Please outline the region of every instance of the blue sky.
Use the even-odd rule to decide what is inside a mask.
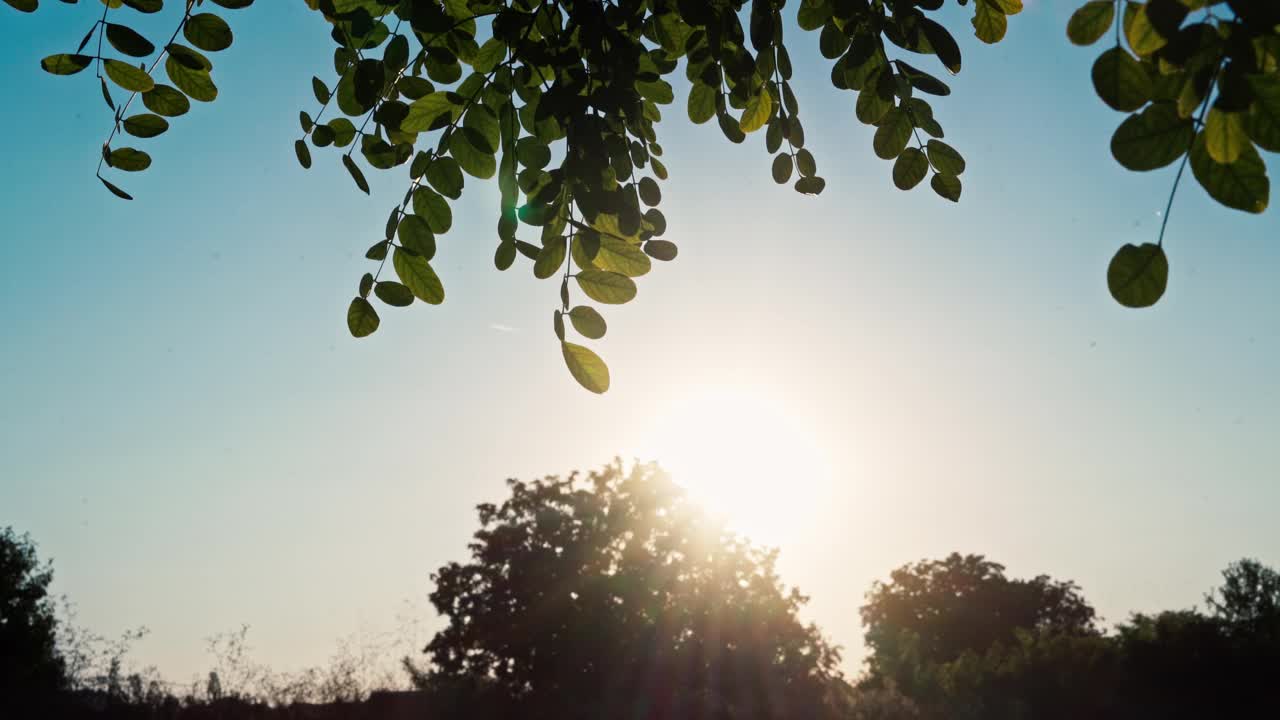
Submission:
[[[202,638],[248,622],[259,659],[285,669],[323,660],[338,638],[365,628],[389,628],[407,600],[430,626],[428,573],[465,552],[477,502],[500,498],[503,479],[565,472],[644,452],[660,455],[690,398],[735,397],[747,408],[768,400],[757,425],[799,427],[826,475],[750,488],[760,504],[785,501],[792,514],[751,528],[781,547],[784,576],[814,596],[807,614],[847,649],[850,670],[861,657],[857,609],[870,582],[902,563],[955,550],[986,553],[1019,574],[1044,572],[1078,581],[1105,617],[1197,603],[1225,564],[1246,554],[1280,565],[1280,384],[1273,373],[1280,346],[1280,221],[1275,210],[1254,217],[1216,206],[1187,174],[1165,240],[1172,264],[1169,294],[1154,309],[1135,313],[1115,305],[1104,288],[1105,263],[1122,243],[1154,241],[1174,169],[1130,174],[1110,159],[1107,141],[1122,118],[1095,98],[1087,70],[1098,50],[1070,47],[1062,30],[1074,2],[1030,2],[1000,46],[980,46],[960,14],[948,14],[966,58],[950,97],[933,103],[949,139],[968,159],[961,204],[895,190],[846,94],[831,88],[813,35],[789,34],[807,137],[829,186],[821,197],[802,197],[772,183],[761,137],[737,147],[684,119],[681,90],[661,131],[670,173],[662,205],[681,256],[641,280],[637,301],[606,312],[610,335],[594,346],[610,362],[614,387],[602,398],[578,389],[564,368],[549,324],[558,289],[521,266],[501,275],[491,267],[497,189],[471,180],[435,262],[449,293],[444,306],[384,310],[381,330],[360,342],[347,335],[344,310],[367,263],[362,256],[405,187],[404,169],[371,175],[372,197],[355,190],[333,153],[319,151],[309,173],[292,158],[299,109],[314,110],[309,77],[333,73],[324,23],[299,3],[270,1],[228,15],[237,41],[213,60],[221,95],[146,144],[154,167],[124,180],[136,201],[118,202],[92,176],[110,118],[90,73],[58,79],[39,70],[40,57],[72,49],[97,16],[92,6],[48,3],[32,17],[4,9],[0,26],[0,82],[7,92],[0,271],[0,522],[31,532],[87,624],[106,634],[143,623],[153,629],[138,658],[182,679],[207,667]],[[133,23],[159,36],[172,17]],[[735,486],[717,478],[707,502]]]

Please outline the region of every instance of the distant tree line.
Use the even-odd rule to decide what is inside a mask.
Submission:
[[[1027,579],[1008,577],[1003,566],[980,555],[955,555],[902,566],[871,587],[861,610],[868,656],[860,676],[848,679],[841,670],[839,650],[799,614],[808,598],[782,583],[775,569],[777,552],[752,545],[701,510],[655,465],[613,465],[589,474],[509,482],[510,496],[500,504],[482,504],[468,561],[447,564],[433,575],[432,603],[447,623],[426,648],[427,663],[402,662],[416,693],[377,693],[357,679],[367,658],[347,656],[325,675],[299,676],[306,692],[248,693],[243,679],[265,670],[244,671],[243,634],[226,636],[222,654],[238,672],[233,688],[215,671],[184,696],[139,673],[122,674],[118,655],[107,655],[106,674],[89,683],[72,672],[84,659],[60,646],[48,587],[52,570],[38,562],[31,540],[5,529],[0,540],[0,715],[199,720],[322,718],[388,720],[399,717],[666,720],[1014,720],[1271,717],[1280,709],[1280,574],[1254,559],[1232,563],[1202,608],[1135,615],[1106,629],[1076,584],[1042,575]]]

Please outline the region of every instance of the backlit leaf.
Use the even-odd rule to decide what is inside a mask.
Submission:
[[[1109,290],[1115,300],[1126,307],[1143,308],[1154,305],[1163,295],[1167,286],[1169,268],[1167,258],[1161,247],[1155,244],[1148,243],[1140,245],[1126,244],[1113,257],[1107,271],[1107,282]]]

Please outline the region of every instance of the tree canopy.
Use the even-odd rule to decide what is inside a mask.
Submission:
[[[451,204],[461,196],[467,179],[496,180],[500,189],[494,265],[507,271],[522,255],[537,278],[559,280],[552,325],[571,375],[591,392],[607,391],[609,368],[595,351],[566,337],[570,329],[588,341],[602,338],[608,326],[598,310],[577,298],[604,305],[630,302],[654,263],[678,256],[661,209],[661,184],[668,176],[657,129],[676,99],[671,78],[682,66],[689,85],[684,114],[695,124],[712,123],[734,144],[759,131],[771,156],[771,178],[804,194],[820,194],[826,185],[805,136],[785,34],[785,0],[303,0],[331,24],[334,68],[310,79],[317,105],[301,112],[296,154],[302,167],[311,168],[313,149],[333,149],[360,191],[370,192],[364,169],[408,168],[407,191],[392,207],[380,239],[365,251],[374,267],[360,278],[347,313],[348,330],[357,338],[373,334],[382,321],[369,296],[389,306],[444,302],[444,283],[432,265],[437,239],[453,227]],[[1110,107],[1129,114],[1112,136],[1111,153],[1124,168],[1143,172],[1179,163],[1164,222],[1186,165],[1213,199],[1231,208],[1260,214],[1269,202],[1270,183],[1260,151],[1280,151],[1280,4],[1267,0],[1090,0],[1072,16],[1066,30],[1071,43],[1092,44],[1114,31],[1114,44],[1100,55],[1090,71],[1097,94]],[[945,0],[801,0],[791,4],[795,26],[816,36],[834,88],[851,92],[857,120],[875,127],[870,140],[875,156],[892,162],[891,183],[905,191],[927,183],[942,199],[959,201],[966,160],[945,136],[930,99],[950,95],[949,85],[914,62],[927,62],[953,74],[962,68],[961,51],[951,31],[930,16]],[[151,154],[124,142],[160,135],[195,102],[212,102],[218,95],[210,56],[233,45],[232,26],[202,0],[177,0],[181,15],[168,42],[152,42],[128,26],[128,16],[111,10],[159,13],[164,0],[101,0],[104,9],[72,52],[49,54],[40,65],[54,75],[72,75],[94,67],[111,119],[96,175],[112,194],[132,200],[116,174],[149,169]],[[1122,246],[1106,269],[1113,298],[1126,307],[1150,307],[1165,293],[1168,275],[1162,227],[1154,243]],[[1001,41],[1024,0],[956,0],[972,9],[972,33],[985,44]],[[254,0],[209,0],[225,9],[246,8]],[[20,11],[36,11],[39,0],[4,0]],[[139,96],[145,110],[129,114]]]
[[[48,565],[39,562],[34,545],[27,536],[19,536],[10,527],[0,529],[0,709],[16,705],[20,707],[29,701],[42,699],[52,692],[62,687],[65,673],[63,662],[57,652],[55,630],[56,623],[52,605],[48,597],[48,586],[52,579],[52,571]]]
[[[627,471],[617,464],[588,475],[509,483],[511,496],[499,505],[485,504],[477,508],[481,526],[470,546],[471,560],[446,565],[435,574],[431,603],[448,622],[427,647],[435,673],[428,686],[483,691],[484,703],[518,704],[520,718],[660,717],[757,718],[829,718],[828,690],[838,676],[837,653],[812,625],[803,624],[796,616],[806,599],[796,589],[784,590],[775,571],[776,551],[760,550],[708,518],[657,467],[639,464]]]

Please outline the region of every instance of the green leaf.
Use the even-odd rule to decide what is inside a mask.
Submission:
[[[308,169],[312,166],[312,161],[309,149],[305,141],[301,139],[295,141],[295,153],[300,164],[304,169]]]
[[[349,330],[354,337],[359,338],[367,336],[376,331],[380,323],[380,319],[372,305],[365,298],[356,296],[352,301],[347,312],[347,322]]]
[[[599,269],[613,272],[630,277],[638,277],[647,274],[651,268],[650,258],[636,245],[608,234],[602,234],[600,240],[600,245],[593,259],[593,264]]]
[[[409,107],[409,112],[401,122],[401,130],[408,132],[423,132],[445,126],[457,118],[460,113],[460,107],[449,98],[451,94],[445,91],[437,91],[424,96],[414,101]]]
[[[892,175],[895,186],[902,190],[910,190],[920,183],[928,173],[929,167],[929,162],[924,152],[916,148],[906,148],[898,157],[894,165]]]
[[[716,102],[717,90],[700,82],[693,82],[688,99],[687,113],[690,120],[696,124],[702,124],[708,122],[716,113]]]
[[[799,178],[794,185],[794,189],[803,194],[816,195],[821,193],[825,187],[825,180],[820,177],[813,176]]]
[[[47,72],[56,75],[70,75],[80,72],[91,64],[94,58],[90,56],[77,54],[67,54],[63,53],[48,56],[41,60],[41,68]]]
[[[467,173],[479,179],[490,179],[496,172],[496,159],[493,154],[476,147],[470,139],[469,134],[461,131],[452,133],[449,139],[449,152],[456,161],[459,167]]]
[[[572,325],[578,333],[590,339],[599,339],[605,335],[607,330],[606,322],[599,312],[590,306],[578,305],[571,309],[568,314]]]
[[[180,116],[189,111],[190,103],[187,96],[170,86],[157,83],[151,90],[142,94],[143,105],[153,112],[162,116],[173,117]]]
[[[779,184],[786,184],[790,180],[793,170],[793,160],[791,155],[786,152],[782,152],[774,157],[771,170],[774,181]]]
[[[1095,62],[1092,68],[1092,78],[1095,89],[1102,100],[1113,109],[1125,112],[1132,112],[1146,104],[1151,97],[1152,85],[1150,77],[1138,61],[1126,51],[1118,47],[1103,52]]]
[[[501,242],[495,252],[494,263],[496,268],[500,271],[504,271],[512,265],[515,259],[517,252],[517,245],[513,242]]]
[[[625,303],[633,299],[638,291],[633,279],[618,273],[601,270],[585,269],[578,273],[576,277],[580,287],[587,296],[598,302],[609,304],[620,304]]]
[[[331,94],[325,83],[318,77],[313,76],[312,81],[312,85],[313,93],[318,103],[324,105],[329,101]]]
[[[877,156],[883,159],[892,159],[897,157],[905,147],[911,136],[913,126],[908,115],[902,108],[894,107],[882,118],[878,126],[873,139],[873,148]]]
[[[1141,57],[1149,56],[1167,44],[1167,39],[1160,34],[1152,24],[1147,14],[1145,3],[1135,2],[1127,2],[1125,11],[1123,24],[1126,37],[1132,50]]]
[[[146,170],[151,164],[151,158],[146,152],[132,148],[125,147],[115,149],[110,152],[107,162],[113,168],[129,172],[136,172]]]
[[[203,102],[211,102],[216,99],[218,91],[208,71],[192,69],[178,62],[174,57],[166,58],[165,66],[167,74],[176,87],[192,99]]]
[[[1208,112],[1203,131],[1207,150],[1210,157],[1218,163],[1227,164],[1234,163],[1240,156],[1245,146],[1251,144],[1245,130],[1243,114],[1235,112],[1226,112],[1214,107]]]
[[[435,305],[441,304],[444,300],[445,294],[441,281],[425,258],[407,253],[397,247],[393,255],[393,265],[396,272],[402,282],[407,285],[414,295],[425,302]]]
[[[1108,287],[1114,299],[1125,307],[1142,308],[1153,306],[1166,291],[1169,268],[1167,258],[1160,245],[1147,243],[1140,246],[1126,243],[1115,255],[1108,266],[1107,277]]]
[[[448,202],[439,194],[428,187],[420,186],[413,192],[413,204],[414,212],[425,219],[432,232],[439,234],[445,234],[451,228],[452,220],[452,213]]]
[[[536,169],[544,168],[551,161],[551,152],[549,146],[539,138],[528,136],[519,139],[516,144],[516,153],[520,164],[527,168]]]
[[[1181,117],[1172,103],[1157,103],[1128,118],[1118,127],[1111,140],[1111,152],[1118,162],[1127,169],[1137,171],[1148,171],[1167,166],[1179,158],[1190,148],[1195,132],[1192,120]]]
[[[646,254],[655,259],[662,261],[670,261],[676,259],[678,252],[678,247],[672,242],[666,240],[656,239],[651,239],[644,244],[643,249]]]
[[[112,23],[105,23],[106,28],[105,35],[108,42],[116,49],[122,53],[136,57],[146,57],[154,52],[155,46],[143,36],[126,26]]]
[[[567,255],[567,246],[565,238],[560,236],[555,236],[546,240],[535,261],[533,271],[536,278],[545,279],[555,274],[563,265]]]
[[[370,191],[367,181],[362,172],[349,155],[343,154],[342,161],[358,188],[368,195]]]
[[[470,142],[478,150],[490,155],[496,153],[500,146],[501,136],[497,115],[489,108],[483,105],[473,105],[464,118],[464,128]]]
[[[392,306],[402,307],[411,305],[415,295],[403,284],[392,281],[379,281],[374,287],[374,294],[385,303]]]
[[[940,24],[930,19],[921,17],[918,23],[926,38],[942,63],[952,74],[957,74],[961,71],[962,61],[960,49],[953,36]]]
[[[635,84],[636,91],[644,98],[656,104],[671,104],[674,100],[674,96],[672,88],[670,84],[663,80],[658,79],[650,81],[640,81]]]
[[[1271,152],[1280,152],[1280,77],[1273,69],[1270,73],[1246,75],[1246,80],[1254,94],[1254,102],[1245,120],[1245,129],[1251,139],[1259,146]]]
[[[926,147],[928,158],[937,172],[948,175],[957,176],[964,172],[966,165],[965,161],[958,151],[947,144],[935,139],[930,139]]]
[[[445,156],[440,156],[431,161],[426,171],[425,176],[430,186],[445,196],[457,200],[460,196],[465,183],[459,164],[452,158]]]
[[[607,391],[610,385],[610,380],[608,367],[600,357],[588,348],[568,342],[562,342],[562,350],[566,365],[576,381],[585,388],[594,393],[601,394]]]
[[[762,86],[759,92],[748,99],[739,123],[741,131],[748,134],[760,129],[767,123],[773,113],[773,102],[766,85]]]
[[[108,190],[118,197],[125,200],[133,200],[132,196],[117,186],[98,175],[98,178]]]
[[[1204,133],[1199,133],[1193,143],[1190,155],[1190,163],[1195,177],[1211,196],[1223,205],[1248,212],[1262,213],[1269,203],[1269,181],[1264,163],[1252,144],[1245,145],[1235,163],[1221,164],[1212,158],[1206,146],[1207,142]]]
[[[435,237],[427,221],[421,215],[403,215],[397,227],[397,235],[402,246],[429,261],[434,257],[436,250],[436,242]]]
[[[563,342],[565,339],[565,330],[562,311],[559,309],[554,310],[554,331],[558,339]]]
[[[1083,46],[1089,45],[1097,41],[1110,29],[1115,18],[1115,0],[1092,0],[1075,11],[1068,22],[1067,29],[1067,36],[1072,43]]]
[[[366,272],[361,278],[358,288],[358,293],[360,297],[367,298],[374,284],[374,276],[370,273]]]
[[[18,11],[30,13],[35,11],[38,7],[38,0],[5,0],[5,2]]]
[[[975,15],[971,22],[975,30],[975,36],[985,43],[993,44],[999,42],[1007,32],[1007,19],[1005,13],[993,6],[991,0],[976,0]]]
[[[885,115],[894,107],[892,98],[882,96],[877,89],[875,82],[868,82],[859,93],[855,109],[856,118],[865,124],[874,125],[880,122]]]
[[[161,134],[169,128],[169,123],[161,116],[148,113],[142,113],[131,116],[123,121],[123,129],[130,134],[142,138],[150,138]]]
[[[939,196],[957,203],[961,195],[962,188],[962,184],[959,178],[953,175],[947,175],[939,173],[935,173],[931,180],[931,187]]]
[[[659,205],[661,200],[661,191],[659,186],[656,181],[649,177],[642,177],[638,184],[638,193],[643,203],[647,206],[653,207]]]
[[[151,90],[154,86],[154,82],[146,71],[123,61],[112,59],[106,59],[103,64],[103,68],[107,76],[123,89],[134,92],[145,92]]]
[[[213,52],[225,49],[232,44],[233,36],[231,29],[223,19],[211,13],[201,13],[191,16],[186,22],[183,29],[184,37],[194,46],[203,50]]]
[[[193,70],[202,70],[207,72],[212,70],[212,63],[207,57],[195,50],[177,43],[172,43],[166,46],[166,50],[171,57],[183,66]]]

